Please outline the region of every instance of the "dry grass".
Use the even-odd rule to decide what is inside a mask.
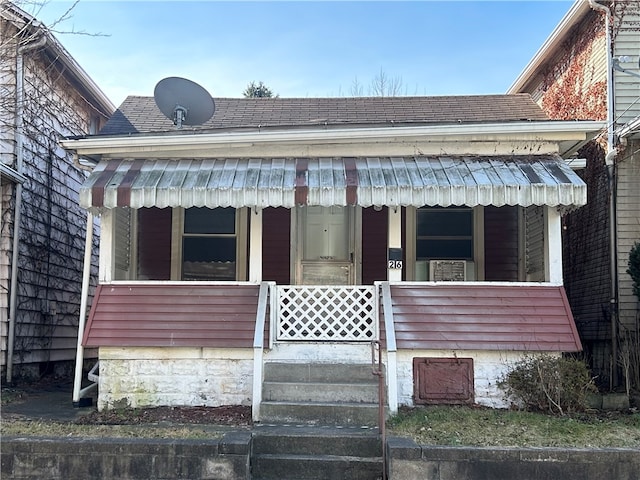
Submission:
[[[419,444],[495,447],[566,447],[589,448],[640,448],[640,413],[630,410],[623,412],[593,412],[560,417],[543,414],[472,407],[429,406],[430,407],[404,408],[388,422],[388,434],[411,437]],[[218,438],[228,431],[251,428],[251,413],[249,407],[230,406],[213,408],[198,407],[182,408],[124,409],[88,413],[73,421],[58,421],[27,418],[2,412],[0,431],[1,436],[77,437],[94,438],[144,438],[209,439]],[[30,392],[19,389],[2,388],[2,405],[26,401]]]
[[[94,438],[153,438],[176,439],[212,439],[219,438],[224,434],[224,430],[206,425],[82,425],[71,423],[46,420],[3,420],[0,429],[1,436],[71,438],[71,437]]]
[[[602,412],[559,417],[536,413],[478,408],[460,407],[430,406],[421,408],[403,409],[389,423],[389,429],[392,434],[410,437],[420,444],[457,446],[508,447],[565,447],[588,448],[640,448],[640,413]]]

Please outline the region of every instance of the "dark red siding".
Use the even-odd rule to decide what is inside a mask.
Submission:
[[[182,284],[161,283],[157,284],[111,284],[99,285],[95,294],[83,341],[84,346],[153,347],[186,346],[190,347],[251,348],[253,343],[255,324],[258,305],[259,285],[206,285],[186,282]]]
[[[153,207],[138,209],[138,280],[169,280],[171,272],[171,242],[172,212],[170,208],[161,209]]]
[[[387,244],[388,220],[387,207],[378,212],[373,208],[367,208],[362,210],[362,285],[370,285],[377,281],[383,281],[387,279]]]
[[[449,283],[440,285],[399,284],[390,286],[397,345],[398,349],[426,349],[556,351],[562,352],[581,351],[581,345],[563,287],[557,286],[519,285],[459,285]]]
[[[270,208],[263,209],[263,280],[268,281],[274,281],[279,284],[287,285],[290,284],[290,252],[291,210],[284,208]]]
[[[489,207],[484,208],[485,240],[485,281],[518,281],[518,211],[517,207]]]

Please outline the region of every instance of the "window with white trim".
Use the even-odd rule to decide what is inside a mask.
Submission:
[[[240,259],[239,238],[239,211],[233,208],[202,208],[193,207],[184,210],[181,244],[181,280],[202,280],[233,281],[239,279],[239,263]]]
[[[474,213],[472,208],[445,207],[418,208],[416,215],[416,260],[444,259],[459,260],[474,260]]]

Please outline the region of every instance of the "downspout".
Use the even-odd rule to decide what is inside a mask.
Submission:
[[[618,255],[617,242],[617,210],[616,206],[617,196],[617,179],[616,162],[617,150],[613,149],[606,155],[606,161],[610,199],[609,203],[610,255],[610,305],[611,327],[612,370],[611,387],[618,386],[619,381],[618,376],[618,369],[616,368],[618,355],[618,332],[617,328],[618,314],[617,255]]]
[[[15,330],[17,310],[17,302],[19,246],[19,239],[22,203],[22,183],[17,183],[15,191],[14,226],[12,245],[11,274],[7,346],[6,371],[6,380],[8,384],[12,384],[13,372],[13,360],[15,341]],[[24,53],[43,47],[47,42],[47,38],[44,34],[40,39],[32,43],[26,44],[17,48],[16,63],[16,114],[15,121],[16,143],[15,149],[16,153],[16,162],[15,169],[18,174],[22,174],[23,167],[24,125]]]
[[[616,208],[616,159],[618,152],[615,146],[614,126],[615,122],[614,97],[613,48],[611,34],[611,12],[609,8],[592,0],[588,0],[590,7],[605,14],[606,34],[607,69],[607,153],[605,158],[610,194],[609,210],[610,272],[610,305],[611,327],[612,375],[611,382],[613,386],[618,384],[618,377],[616,365],[618,355],[617,336],[618,302],[617,275],[617,251]]]
[[[598,3],[594,0],[588,0],[590,7],[594,10],[601,12],[605,14],[606,37],[605,39],[607,55],[607,133],[608,155],[614,150],[614,99],[613,70],[612,56],[611,21],[611,13],[608,7]]]

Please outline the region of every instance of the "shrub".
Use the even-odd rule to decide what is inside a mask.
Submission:
[[[633,283],[633,292],[640,301],[640,243],[636,242],[635,241],[634,245],[629,254],[628,266],[629,268],[625,271],[632,277]]]
[[[499,386],[505,391],[506,397],[525,409],[531,411],[537,411],[563,415],[567,413],[586,410],[587,406],[587,397],[588,393],[597,391],[589,370],[585,362],[574,358],[557,357],[548,355],[529,356],[516,363],[500,382]]]

